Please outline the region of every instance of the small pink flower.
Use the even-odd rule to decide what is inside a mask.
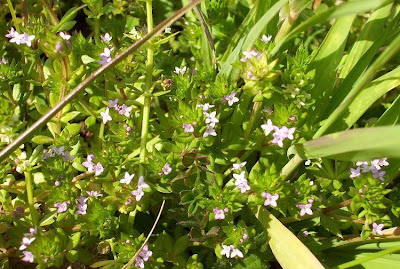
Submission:
[[[225,219],[225,213],[228,213],[229,210],[227,208],[223,209],[214,208],[213,211],[214,215],[215,213],[214,219],[217,220],[221,220]]]
[[[68,207],[68,202],[60,202],[62,203],[57,203],[53,205],[58,208],[57,213],[62,213],[67,211]]]
[[[232,92],[231,94],[227,95],[222,99],[226,101],[227,101],[229,106],[232,106],[234,103],[239,102],[239,98],[236,97],[237,92]]]
[[[172,172],[172,169],[168,163],[166,163],[163,167],[161,172],[159,173],[162,174],[167,175]]]
[[[361,174],[361,168],[359,167],[355,168],[357,169],[350,168],[350,172],[351,172],[350,178],[355,178],[360,176]]]
[[[129,185],[134,177],[134,174],[131,175],[127,172],[125,172],[124,178],[120,180],[120,183]]]
[[[194,128],[192,124],[183,124],[184,132],[187,133],[192,133],[194,132]]]
[[[311,208],[312,208],[312,204],[311,203],[309,204],[298,204],[297,207],[300,208],[301,212],[300,210],[300,216],[304,216],[305,214],[312,215],[313,215],[313,212]]]
[[[261,125],[261,127],[264,131],[265,132],[265,136],[267,136],[273,131],[277,130],[277,127],[274,125],[273,124],[271,120],[269,119],[268,119],[266,124]]]
[[[234,171],[240,170],[245,166],[247,162],[245,162],[247,161],[243,162],[239,164],[235,163],[234,165],[233,163],[233,167],[232,170],[236,170]]]
[[[208,137],[209,135],[213,136],[217,136],[216,129],[215,131],[214,126],[210,125],[209,124],[206,128],[205,133],[204,131],[203,137]]]
[[[34,261],[34,254],[33,256],[32,252],[28,251],[23,251],[24,256],[21,260],[25,262],[33,263]]]
[[[273,207],[275,207],[277,206],[277,202],[276,202],[279,198],[279,194],[275,194],[273,195],[269,193],[263,192],[262,195],[262,197],[266,199],[264,203],[264,206],[268,206],[269,205]]]
[[[383,235],[382,229],[384,228],[384,224],[378,224],[374,222],[373,223],[373,228],[372,233],[374,234]]]

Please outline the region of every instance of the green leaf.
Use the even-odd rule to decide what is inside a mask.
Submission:
[[[74,250],[69,250],[66,255],[67,260],[72,263],[78,260],[79,254],[78,256],[78,251]]]
[[[92,268],[98,268],[108,265],[116,263],[118,261],[112,260],[106,260],[102,261],[99,261],[95,263],[90,266]]]
[[[40,220],[39,225],[39,226],[43,227],[41,226],[46,226],[51,224],[55,221],[54,220],[55,215],[56,217],[57,211],[53,211],[55,212],[52,212],[46,215],[41,219],[43,220]]]
[[[77,123],[75,123],[71,124],[67,125],[67,127],[63,130],[63,134],[65,129],[66,130],[69,132],[67,132],[70,136],[74,136],[80,133],[81,128],[82,128],[81,124]]]
[[[329,31],[312,62],[310,63],[309,70],[315,70],[315,85],[310,94],[316,99],[315,117],[309,117],[313,122],[317,121],[320,115],[319,111],[325,109],[326,104],[330,101],[333,87],[335,86],[338,66],[341,60],[348,36],[355,17],[355,14],[338,19]]]
[[[385,112],[378,120],[375,125],[375,126],[394,125],[398,123],[400,118],[400,94],[391,105]]]
[[[256,216],[262,225],[268,237],[269,242],[268,242],[275,257],[279,263],[283,268],[311,268],[315,269],[320,268],[324,268],[317,258],[313,254],[302,242],[273,215],[260,205],[255,213]]]
[[[92,62],[95,62],[96,60],[87,55],[83,55],[82,54],[81,59],[84,64],[88,64]]]
[[[50,144],[54,143],[54,139],[50,137],[42,135],[36,135],[38,136],[34,136],[31,141],[34,143],[39,144]]]
[[[68,242],[67,249],[73,249],[78,246],[78,245],[80,241],[81,236],[81,232],[76,232],[78,233],[75,233],[70,237]]]
[[[72,8],[66,12],[62,19],[60,21],[51,31],[54,33],[56,33],[63,30],[67,30],[65,24],[69,24],[69,26],[71,26],[71,22],[75,17],[76,16],[78,11],[88,5],[85,5],[87,4],[81,6]],[[72,24],[72,26],[71,29],[73,26]]]
[[[398,67],[390,72],[373,81],[358,93],[350,104],[349,104],[344,117],[334,123],[331,128],[335,130],[341,130],[349,128],[362,116],[365,112],[370,107],[380,98],[389,91],[400,85],[400,67]]]
[[[77,111],[74,111],[70,112],[64,115],[61,119],[62,122],[67,123],[72,120],[80,114],[81,113]]]
[[[187,248],[189,244],[189,238],[188,234],[177,239],[174,245],[172,253],[173,253],[173,255],[177,256],[183,253]]]
[[[302,159],[314,159],[323,157],[347,161],[360,161],[386,157],[400,158],[400,141],[399,137],[400,131],[400,126],[395,126],[393,127],[386,127],[366,128],[356,129],[345,131],[323,136],[319,138],[309,141],[303,144],[298,144],[289,150],[292,151],[295,149]]]

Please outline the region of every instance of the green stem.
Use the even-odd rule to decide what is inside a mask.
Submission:
[[[36,227],[38,223],[38,217],[37,212],[34,206],[33,194],[32,175],[30,171],[26,171],[28,172],[24,172],[25,178],[26,189],[28,202],[29,207],[32,220],[33,227]]]
[[[19,23],[18,25],[16,14],[12,4],[11,0],[7,0],[7,2],[12,18],[12,19],[14,23],[14,25],[17,31],[19,32]]]
[[[42,2],[45,8],[48,12],[49,14],[53,25],[55,25],[59,24],[59,21],[50,4],[47,0],[42,0]]]
[[[140,163],[144,163],[146,159],[146,148],[148,133],[150,112],[152,87],[153,78],[152,76],[153,72],[154,58],[153,60],[154,54],[154,48],[151,43],[149,43],[147,49],[146,75],[146,90],[144,96],[144,101],[142,117],[142,130],[141,134],[140,155]],[[153,0],[146,0],[147,25],[148,31],[152,31],[153,29],[152,1]],[[144,170],[143,166],[140,166],[140,170],[139,172],[140,176],[144,175]]]
[[[368,255],[362,258],[358,259],[339,265],[333,268],[341,269],[353,267],[360,264],[364,263],[373,259],[375,259],[388,254],[400,251],[400,245],[398,245],[398,246],[383,250],[373,254]]]
[[[255,122],[258,118],[261,110],[262,102],[263,101],[258,101],[254,103],[252,113],[248,124],[246,130],[244,137],[244,140],[248,140],[247,139],[251,132],[253,128],[253,126]]]

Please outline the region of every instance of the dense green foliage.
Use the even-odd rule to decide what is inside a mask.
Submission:
[[[399,91],[400,5],[392,0],[313,1],[309,0],[205,0],[179,18],[174,12],[194,1],[145,0],[19,1],[8,1],[0,7],[0,40],[0,158],[2,162],[0,169],[0,263],[2,268],[24,268],[29,262],[40,268],[74,265],[102,268],[144,267],[149,268],[268,268],[279,264],[284,268],[364,267],[377,268],[400,263],[399,232],[400,198],[398,185],[400,166]],[[170,26],[161,21],[168,18],[178,19]],[[162,31],[152,30],[160,22]]]

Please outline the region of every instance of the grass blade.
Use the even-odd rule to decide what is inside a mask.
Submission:
[[[106,71],[123,60],[137,50],[163,30],[176,21],[197,4],[201,2],[201,0],[194,0],[186,6],[177,11],[175,14],[163,21],[141,39],[133,44],[120,54],[117,55],[112,61],[96,70],[96,71],[77,86],[61,101],[44,115],[6,147],[0,152],[0,161],[5,160],[11,153],[32,136],[33,136],[35,132],[49,121],[64,107],[70,102],[92,82]]]
[[[320,12],[316,14],[299,25],[290,32],[286,37],[276,44],[275,48],[272,50],[271,54],[274,55],[279,51],[283,44],[296,36],[300,32],[305,30],[310,27],[319,23],[322,23],[333,19],[364,12],[374,9],[382,5],[387,0],[367,0],[369,1],[361,0],[356,0],[354,1],[346,2],[340,5],[332,7],[324,11]]]
[[[386,157],[393,158],[400,158],[400,141],[399,137],[400,131],[400,126],[395,126],[393,127],[387,127],[365,128],[355,129],[336,133],[324,136],[307,142],[303,144],[299,144],[294,146],[295,151],[300,155],[302,159],[312,159],[324,157],[338,160],[351,161],[360,161]]]
[[[391,105],[385,112],[378,120],[375,125],[376,126],[394,125],[398,123],[400,119],[400,94]]]
[[[255,214],[258,219],[261,223],[269,238],[269,244],[276,259],[283,268],[311,268],[315,269],[320,268],[324,268],[317,258],[313,254],[297,237],[269,212],[264,207],[260,206]]]
[[[371,82],[368,86],[361,90],[354,99],[349,105],[345,112],[345,117],[344,117],[337,121],[332,125],[332,129],[337,130],[343,130],[351,127],[368,109],[371,106],[382,96],[389,91],[396,87],[400,85],[400,66],[392,71]]]

